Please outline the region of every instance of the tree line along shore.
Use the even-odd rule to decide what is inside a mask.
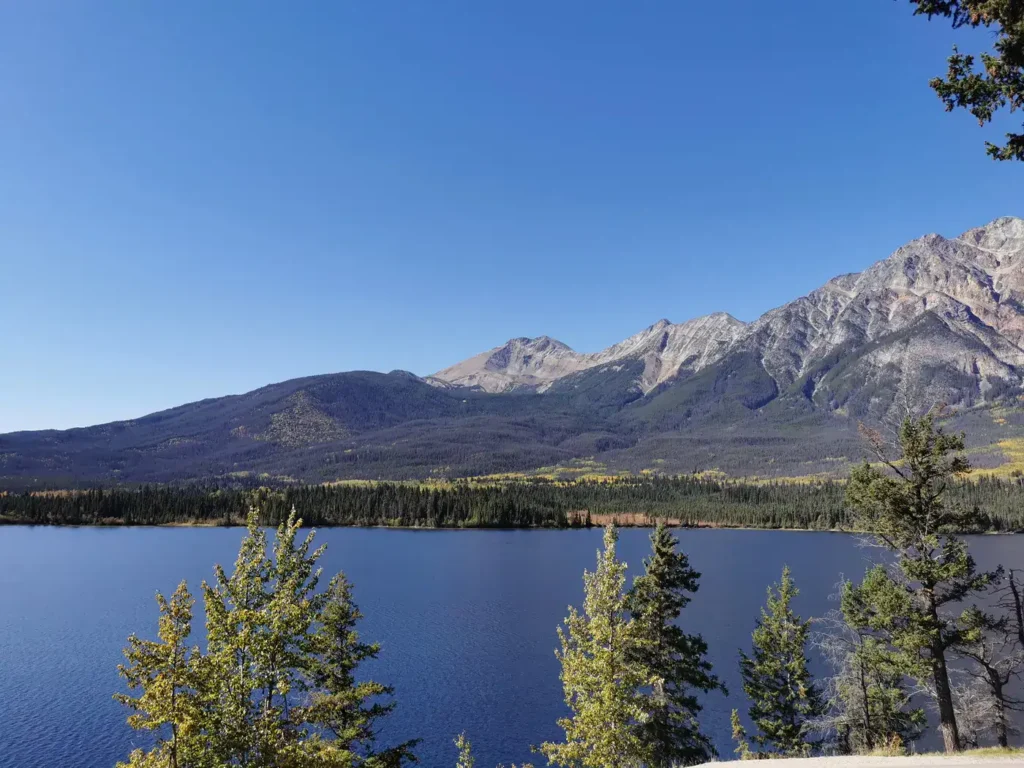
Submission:
[[[659,519],[678,526],[822,530],[855,530],[857,522],[846,501],[846,484],[838,481],[794,482],[748,482],[693,476],[647,476],[602,480],[519,480],[488,484],[467,480],[439,484],[390,482],[239,489],[194,485],[12,493],[0,494],[0,523],[55,525],[245,525],[249,508],[256,508],[262,525],[278,526],[293,508],[300,510],[307,526],[376,526],[434,528],[566,528],[599,525],[651,525]],[[1015,532],[1024,530],[1024,486],[1021,481],[982,477],[975,479],[952,478],[946,493],[951,504],[979,510],[970,532]]]

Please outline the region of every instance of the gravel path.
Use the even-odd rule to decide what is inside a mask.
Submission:
[[[956,766],[1006,766],[1011,765],[1024,767],[1024,756],[973,756],[966,754],[948,757],[940,754],[899,757],[864,757],[852,756],[784,759],[768,761],[762,764],[767,768],[856,768],[862,766],[869,768],[950,768]],[[741,763],[746,768],[750,768],[757,763],[749,761],[731,761],[719,763],[707,763],[706,766],[717,766],[721,768],[730,765],[738,767]]]

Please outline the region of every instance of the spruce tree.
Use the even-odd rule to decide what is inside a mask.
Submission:
[[[641,690],[653,682],[645,666],[634,659],[632,651],[638,640],[636,623],[628,617],[624,591],[626,564],[616,558],[617,533],[610,525],[605,531],[596,571],[584,573],[585,599],[582,613],[570,606],[564,629],[558,629],[561,648],[556,654],[561,664],[561,678],[570,716],[558,721],[565,734],[565,742],[541,744],[540,750],[552,764],[576,768],[635,768],[649,763],[644,743],[638,735],[636,725],[646,714],[647,701]]]
[[[905,751],[922,733],[927,723],[924,708],[910,706],[911,695],[906,686],[906,678],[899,657],[875,638],[865,637],[850,659],[851,669],[855,678],[847,680],[844,693],[849,704],[860,703],[865,720],[852,728],[854,743],[869,751],[879,747]]]
[[[454,742],[458,752],[458,756],[456,768],[475,768],[476,761],[472,751],[472,746],[464,732],[455,738]],[[518,768],[534,768],[533,764],[524,763]],[[516,764],[512,764],[509,768],[517,768]],[[496,768],[505,768],[502,764]]]
[[[815,720],[825,712],[820,695],[809,672],[806,648],[811,622],[802,620],[791,608],[792,599],[798,594],[787,565],[783,570],[780,583],[768,589],[767,600],[752,636],[752,656],[740,650],[740,668],[744,690],[750,701],[749,718],[757,730],[751,738],[758,751],[780,756],[807,756],[815,746],[807,739]],[[733,733],[739,745],[737,751],[746,757],[750,752],[745,731],[739,723],[738,713],[733,709]]]
[[[879,434],[868,431],[868,438],[882,466],[864,464],[853,471],[845,494],[858,526],[872,533],[880,544],[896,554],[895,571],[879,565],[868,571],[861,585],[850,588],[844,596],[844,611],[858,629],[868,630],[890,643],[900,656],[903,671],[925,685],[935,696],[945,750],[953,753],[961,748],[946,657],[950,647],[965,640],[964,631],[949,608],[984,589],[999,573],[978,573],[964,541],[953,532],[977,529],[982,519],[977,509],[950,507],[943,502],[946,488],[954,480],[965,475],[971,467],[963,455],[964,435],[947,434],[935,424],[935,414],[905,419],[898,433],[900,456],[890,457]]]
[[[647,715],[637,726],[637,733],[649,755],[648,764],[652,768],[662,768],[706,762],[717,754],[710,739],[700,730],[698,716],[702,708],[695,691],[725,690],[706,658],[707,646],[700,634],[687,634],[676,624],[682,611],[698,588],[700,574],[690,567],[687,555],[676,550],[678,542],[661,521],[651,535],[652,555],[645,562],[645,574],[636,579],[628,596],[627,604],[636,626],[637,641],[630,654],[633,662],[646,668],[656,681],[643,700]]]
[[[303,645],[323,600],[314,594],[319,574],[313,570],[322,550],[309,554],[312,535],[296,550],[294,543],[299,524],[293,517],[278,529],[273,558],[267,556],[268,540],[254,513],[250,515],[248,534],[242,543],[231,575],[216,565],[214,584],[202,583],[206,614],[207,648],[205,662],[210,675],[209,718],[209,751],[221,764],[272,764],[300,748],[290,737],[291,728],[285,712],[287,698],[297,686],[297,654]]]
[[[130,636],[124,654],[128,663],[117,668],[131,691],[142,691],[138,698],[124,694],[115,694],[114,698],[135,712],[128,719],[128,724],[134,729],[154,732],[155,746],[147,753],[140,749],[133,751],[127,763],[118,763],[119,767],[157,765],[179,768],[196,765],[201,752],[192,736],[202,721],[198,699],[198,687],[201,683],[198,652],[186,645],[191,632],[193,599],[185,582],[181,582],[169,601],[159,592],[156,597],[160,611],[158,641],[143,640],[135,635]]]
[[[377,658],[381,646],[361,642],[355,625],[363,617],[352,598],[352,587],[343,574],[337,574],[330,583],[317,628],[308,645],[309,654],[303,664],[307,687],[313,691],[309,703],[300,714],[300,718],[333,737],[321,744],[327,752],[337,752],[340,746],[351,755],[351,766],[390,768],[414,760],[413,749],[419,740],[413,740],[378,751],[376,747],[376,727],[379,720],[392,712],[395,705],[393,701],[383,702],[382,697],[392,697],[393,688],[371,680],[357,681],[354,672],[362,662]]]

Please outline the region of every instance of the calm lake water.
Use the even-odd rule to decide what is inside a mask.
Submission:
[[[530,746],[560,736],[555,721],[563,712],[554,633],[568,605],[582,602],[582,569],[593,567],[601,531],[416,531],[328,529],[317,534],[329,546],[323,562],[327,574],[343,569],[355,585],[355,596],[366,617],[360,628],[364,638],[382,642],[381,658],[366,671],[396,688],[397,708],[381,734],[386,742],[419,736],[421,766],[454,766],[453,736],[464,730],[474,744],[480,768],[531,759]],[[94,529],[0,527],[0,765],[4,768],[109,768],[129,754],[134,742],[122,709],[110,696],[122,688],[116,670],[127,635],[153,636],[156,625],[155,591],[171,592],[182,577],[195,592],[217,562],[230,567],[244,532],[240,529]],[[796,607],[805,616],[820,615],[835,605],[828,598],[841,574],[860,575],[875,550],[859,548],[853,536],[827,533],[691,530],[677,532],[695,567],[703,573],[700,591],[686,611],[685,626],[705,635],[713,663],[733,694],[708,696],[703,722],[724,755],[730,755],[729,710],[746,707],[737,673],[737,648],[746,647],[766,587],[788,562],[802,591]],[[970,548],[981,565],[1024,565],[1024,537],[972,537]],[[621,533],[620,553],[636,575],[648,548],[648,531],[628,528]]]

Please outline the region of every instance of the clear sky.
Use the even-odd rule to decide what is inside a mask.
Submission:
[[[682,2],[468,0],[313,2],[72,2],[35,0],[0,5],[0,431],[77,426],[136,416],[192,400],[240,392],[296,376],[354,369],[428,373],[517,336],[551,335],[584,352],[603,348],[665,316],[674,322],[721,309],[747,321],[843,272],[859,270],[916,236],[935,231],[951,236],[1002,215],[1021,215],[1022,167],[987,159],[981,130],[966,113],[945,114],[926,81],[942,71],[955,35],[942,24],[912,17],[906,0]]]

